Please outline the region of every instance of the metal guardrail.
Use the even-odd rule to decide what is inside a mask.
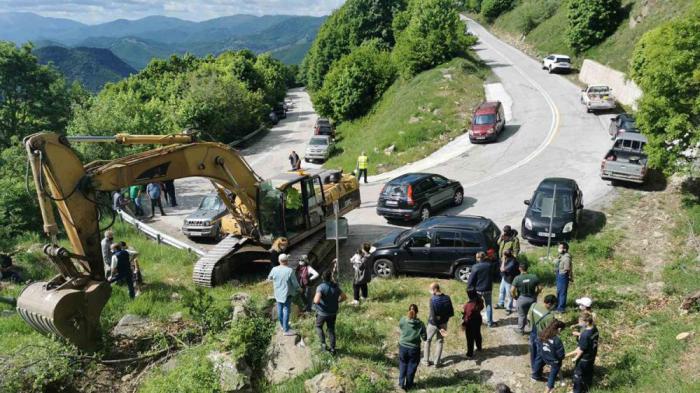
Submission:
[[[263,131],[267,129],[266,125],[262,124],[259,128],[252,132],[237,140],[235,140],[227,144],[231,147],[235,147],[243,143],[256,136]]]
[[[193,246],[175,238],[169,235],[165,234],[133,217],[123,210],[120,210],[118,213],[124,222],[131,224],[137,231],[142,233],[158,242],[160,244],[165,244],[180,249],[189,251],[201,256],[205,255],[207,251]]]

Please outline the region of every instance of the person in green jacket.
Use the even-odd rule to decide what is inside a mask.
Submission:
[[[499,251],[499,262],[503,260],[504,256],[504,252],[511,249],[513,257],[517,258],[519,254],[520,250],[520,244],[517,230],[512,229],[510,225],[506,225],[503,227],[503,231],[498,241]]]
[[[412,303],[409,307],[408,314],[400,319],[399,325],[400,329],[399,348],[399,368],[400,372],[399,379],[399,385],[403,390],[407,390],[413,387],[414,379],[421,357],[420,351],[421,341],[426,341],[427,337],[425,326],[421,320],[417,318],[418,310],[418,306]]]

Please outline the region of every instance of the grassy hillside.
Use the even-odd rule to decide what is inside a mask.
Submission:
[[[309,50],[312,44],[312,41],[302,42],[303,43],[294,44],[288,47],[272,51],[271,54],[273,57],[281,61],[286,64],[290,65],[295,64],[301,64],[305,55]]]
[[[584,58],[590,58],[619,70],[625,72],[635,44],[643,34],[663,22],[684,14],[691,8],[693,0],[622,0],[625,17],[614,33],[598,45],[574,57],[574,62],[579,66]],[[523,36],[521,28],[521,21],[527,11],[528,4],[535,2],[542,3],[542,0],[521,0],[514,9],[498,17],[492,25],[494,31],[499,35],[506,36],[519,47],[523,47],[531,54],[537,57],[542,57],[550,53],[574,54],[572,50],[568,47],[565,41],[565,33],[568,23],[566,13],[566,0],[561,1],[552,16],[544,21],[529,33]]]
[[[341,167],[347,171],[354,170],[357,156],[364,150],[369,156],[369,173],[382,172],[425,157],[463,132],[470,119],[472,109],[483,100],[483,81],[488,71],[476,61],[462,58],[456,58],[449,62],[420,74],[409,80],[397,80],[385,93],[369,114],[357,120],[340,124],[337,129],[340,135],[337,152],[327,163],[327,167]],[[382,151],[391,145],[395,145],[395,150],[389,157]]]
[[[34,50],[34,53],[42,64],[53,64],[70,81],[78,81],[87,89],[94,92],[99,91],[107,82],[115,82],[137,72],[135,69],[116,56],[109,49],[83,47],[73,48],[67,48],[56,46],[47,46]]]

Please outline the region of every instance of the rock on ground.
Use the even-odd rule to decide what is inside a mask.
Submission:
[[[317,375],[313,378],[306,381],[304,385],[307,393],[345,393],[341,383],[340,379],[331,372],[326,372]]]
[[[131,339],[139,338],[147,334],[152,326],[150,319],[132,314],[125,314],[119,321],[112,331],[113,336],[120,336]]]
[[[297,376],[312,367],[311,349],[305,345],[303,340],[299,335],[291,336],[285,336],[283,332],[278,329],[276,333],[272,338],[268,352],[268,363],[265,370],[265,374],[268,380],[274,384],[279,383],[289,378]]]
[[[236,319],[240,317],[248,316],[248,308],[251,300],[251,296],[247,293],[241,292],[242,293],[237,293],[231,296],[230,300],[232,309],[232,319]]]
[[[251,369],[246,363],[244,359],[236,359],[228,352],[211,351],[206,357],[213,363],[215,373],[219,376],[219,386],[222,392],[232,393],[245,392],[252,392],[250,381],[252,373]]]

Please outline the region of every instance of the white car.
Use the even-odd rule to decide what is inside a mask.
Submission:
[[[334,143],[330,136],[326,135],[314,135],[310,140],[308,145],[306,149],[304,158],[306,162],[316,161],[320,161],[325,162],[329,157],[334,147]]]
[[[567,72],[571,71],[571,60],[569,56],[558,54],[551,54],[543,59],[542,64],[542,68],[547,70],[551,73],[557,71],[562,71]]]

